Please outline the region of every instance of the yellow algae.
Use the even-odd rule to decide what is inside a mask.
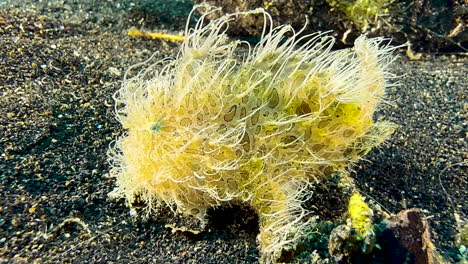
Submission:
[[[367,204],[361,194],[357,193],[353,193],[349,200],[348,213],[351,220],[351,227],[355,229],[356,233],[359,237],[364,238],[370,234],[374,233],[372,218],[374,214]]]
[[[172,41],[177,42],[184,41],[184,36],[175,35],[160,33],[154,32],[150,32],[139,30],[133,27],[129,29],[127,33],[129,37],[146,37],[154,39],[159,39]]]

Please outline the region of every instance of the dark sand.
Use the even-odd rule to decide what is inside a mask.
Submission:
[[[156,40],[134,39],[125,36],[130,21],[123,18],[131,8],[130,2],[106,1],[75,1],[71,5],[64,1],[0,1],[0,263],[256,263],[258,258],[255,238],[259,227],[252,211],[235,208],[219,209],[212,211],[208,230],[196,235],[184,232],[173,233],[166,227],[168,213],[146,220],[132,217],[123,201],[108,200],[107,194],[114,188],[114,180],[107,177],[109,166],[106,160],[107,145],[123,132],[113,116],[112,94],[118,89],[126,67],[148,58],[157,50],[161,58],[177,52],[178,44]],[[449,260],[455,263],[458,246],[454,243],[456,232],[454,213],[467,220],[467,110],[467,58],[461,54],[443,55],[427,54],[419,61],[409,61],[403,54],[393,67],[401,85],[388,90],[388,98],[392,105],[386,105],[378,115],[401,126],[386,146],[373,151],[355,167],[354,177],[360,189],[390,212],[416,207],[424,209],[432,229],[432,236],[441,253],[455,257]],[[158,29],[172,27],[161,24]]]

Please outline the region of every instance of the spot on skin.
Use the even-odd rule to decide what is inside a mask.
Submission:
[[[235,116],[237,107],[238,106],[234,105],[229,109],[228,113],[225,114],[224,119],[227,122],[229,122],[233,120]]]
[[[275,108],[279,103],[279,95],[277,90],[275,89],[273,89],[269,99],[268,106],[268,107],[273,108]]]

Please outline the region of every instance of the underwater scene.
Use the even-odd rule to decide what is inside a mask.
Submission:
[[[8,0],[0,2],[0,263],[296,263],[407,264],[468,263],[468,145],[467,141],[468,97],[468,7],[465,0],[292,0],[288,1],[216,0]]]

